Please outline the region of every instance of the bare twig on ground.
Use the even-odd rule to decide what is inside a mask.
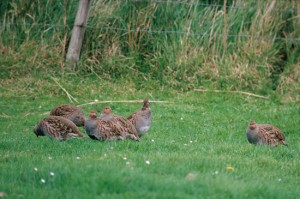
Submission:
[[[54,82],[64,91],[71,102],[72,102],[74,101],[78,103],[77,99],[72,96],[65,88],[61,86],[57,80],[55,78],[51,77]]]
[[[198,89],[194,89],[195,91],[202,92],[208,92],[223,93],[237,93],[246,95],[256,97],[258,98],[269,99],[269,96],[263,96],[255,94],[249,92],[239,91],[230,91],[214,90],[210,90]]]
[[[77,106],[79,107],[89,105],[97,104],[112,103],[140,103],[144,101],[142,100],[118,100],[100,101],[96,100],[91,102],[78,105]],[[153,101],[150,100],[151,103],[168,103],[168,101],[157,101],[153,100]]]

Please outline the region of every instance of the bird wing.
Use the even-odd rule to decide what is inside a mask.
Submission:
[[[82,137],[84,136],[79,130],[74,123],[67,119],[63,117],[57,116],[49,116],[47,119],[47,121],[49,128],[56,137],[60,134],[64,139],[67,138],[68,134],[74,134],[80,136],[78,137]]]
[[[267,124],[263,124],[259,126],[259,132],[262,138],[269,144],[273,145],[277,145],[281,143],[285,140],[284,134],[277,128],[271,125]]]
[[[72,105],[66,104],[62,104],[58,106],[53,109],[52,110],[50,113],[50,115],[61,116],[66,116],[72,114],[73,112],[78,110],[78,107]]]

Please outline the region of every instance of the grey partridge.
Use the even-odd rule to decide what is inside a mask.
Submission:
[[[100,118],[103,119],[109,120],[113,122],[118,126],[120,126],[120,128],[126,128],[128,132],[135,135],[135,136],[139,137],[137,131],[131,122],[127,119],[121,116],[112,114],[112,110],[110,106],[105,106],[103,109],[101,115],[100,113]]]
[[[148,99],[144,99],[142,106],[142,109],[137,111],[132,114],[127,118],[135,127],[140,137],[141,136],[143,135],[150,129],[152,117],[151,119],[151,113],[150,104]]]
[[[51,110],[50,115],[57,116],[61,116],[66,118],[70,120],[77,126],[84,126],[85,117],[84,116],[84,112],[78,107],[74,105],[66,104],[61,104]]]
[[[97,117],[97,111],[94,110],[90,112],[89,117],[90,118],[86,119],[84,127],[89,137],[93,139],[102,141],[107,140],[123,140],[127,138],[133,139],[134,140],[139,141],[139,137],[128,130],[128,128],[121,126],[114,122],[113,121]]]
[[[67,140],[68,138],[75,137],[84,137],[84,136],[79,130],[75,124],[69,120],[63,117],[59,116],[48,116],[42,120],[37,123],[34,128],[34,132],[37,137],[40,136],[47,136],[54,139],[61,140]]]
[[[270,124],[256,124],[254,120],[251,120],[248,127],[246,131],[246,135],[249,142],[249,143],[253,144],[264,145],[278,146],[276,145],[282,144],[287,146],[287,143],[286,143],[284,134],[281,131],[281,130],[274,126]]]

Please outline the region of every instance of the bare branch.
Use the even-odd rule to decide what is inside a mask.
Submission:
[[[78,103],[77,99],[72,96],[65,88],[61,86],[57,80],[55,78],[51,77],[54,82],[64,91],[71,102],[72,102],[74,101]]]
[[[222,93],[237,93],[246,95],[256,97],[258,98],[269,99],[269,96],[263,96],[255,94],[249,92],[239,91],[230,91],[214,90],[208,90],[198,89],[194,89],[194,91],[203,92],[207,92]]]
[[[97,100],[87,103],[79,105],[76,105],[79,107],[89,105],[97,104],[112,103],[141,103],[144,101],[142,100],[120,100],[112,101],[114,100],[110,101],[100,101]],[[154,101],[156,100],[152,101],[150,100],[151,103],[168,103],[168,101]]]

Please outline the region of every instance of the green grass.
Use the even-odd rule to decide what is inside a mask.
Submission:
[[[127,89],[119,83],[110,83],[89,78],[62,78],[58,80],[81,104],[95,100],[119,100],[142,99],[147,95],[153,100],[165,100],[169,103],[152,103],[153,123],[150,130],[138,143],[130,140],[107,142],[97,142],[86,137],[81,139],[73,139],[63,142],[52,140],[46,137],[36,138],[33,132],[33,125],[44,117],[46,112],[59,103],[69,103],[65,93],[49,80],[37,83],[37,79],[33,78],[26,81],[5,82],[1,79],[0,118],[0,192],[6,192],[6,198],[273,198],[298,198],[300,194],[300,139],[299,135],[300,109],[298,103],[282,103],[274,97],[268,100],[237,94],[187,92],[179,92],[159,88],[155,90],[143,85],[144,90],[137,89],[132,85],[127,85]],[[272,123],[284,131],[289,147],[281,146],[274,148],[266,146],[254,146],[248,143],[245,136],[245,130],[251,118],[261,123]],[[114,113],[125,116],[140,108],[140,103],[108,103],[104,104],[82,106],[86,114],[92,109],[100,109],[105,105],[112,106]],[[81,80],[83,86],[79,87],[74,85]],[[226,170],[227,166],[235,167],[233,171]],[[191,173],[193,178],[187,180],[186,176]],[[41,183],[41,179],[45,179],[46,183]],[[151,164],[146,164],[147,159]],[[54,172],[54,177],[49,173]]]

